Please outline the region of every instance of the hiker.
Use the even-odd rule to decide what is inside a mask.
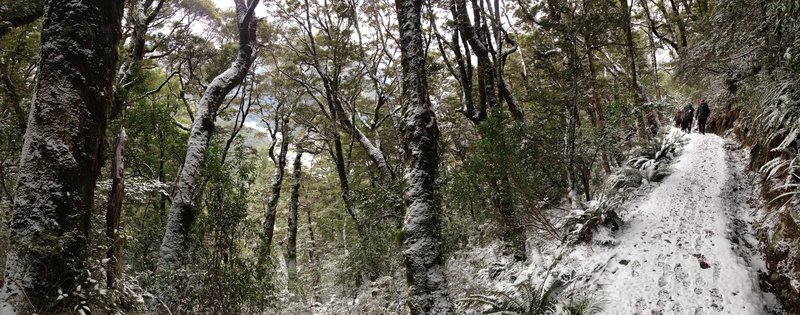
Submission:
[[[681,128],[682,126],[682,121],[683,111],[679,108],[676,112],[674,116],[675,126],[677,128]]]
[[[710,115],[710,109],[705,99],[701,99],[699,107],[698,107],[696,116],[698,121],[698,126],[700,134],[705,134],[705,129],[707,120]]]
[[[694,109],[691,104],[689,104],[684,107],[683,111],[682,124],[682,131],[689,133],[691,133],[692,126],[694,114]]]

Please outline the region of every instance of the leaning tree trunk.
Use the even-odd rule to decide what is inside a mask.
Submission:
[[[195,216],[195,202],[199,194],[198,187],[205,157],[205,153],[215,127],[214,123],[218,109],[226,96],[236,85],[240,84],[251,66],[256,37],[256,21],[254,17],[254,10],[259,0],[250,0],[249,5],[245,6],[244,0],[235,0],[239,34],[239,49],[237,58],[228,69],[213,79],[206,89],[198,105],[189,135],[185,160],[177,180],[164,236],[160,248],[160,256],[157,266],[157,273],[163,274],[173,272],[182,268],[182,257],[185,251],[189,232]],[[178,302],[175,289],[180,288],[180,281],[171,284],[174,288],[165,288],[165,292],[159,293],[161,301],[171,309],[176,310]]]
[[[439,132],[434,111],[428,95],[427,76],[425,65],[425,54],[420,17],[422,0],[396,0],[397,15],[399,20],[402,60],[405,132],[405,142],[408,147],[407,152],[405,201],[406,213],[403,231],[403,247],[409,291],[407,303],[411,314],[454,314],[454,308],[448,291],[439,239],[439,212],[435,199],[435,180],[438,163],[438,145]]]
[[[296,248],[297,241],[298,221],[299,195],[301,171],[302,167],[302,156],[303,152],[299,151],[296,155],[293,163],[292,184],[291,188],[290,209],[288,219],[288,228],[287,253],[287,264],[290,280],[294,280],[296,277],[297,255]]]
[[[19,176],[10,225],[10,246],[7,253],[4,284],[0,296],[3,302],[0,314],[68,312],[66,306],[79,303],[71,296],[57,301],[58,291],[73,292],[84,283],[85,267],[95,184],[102,164],[102,156],[109,111],[114,93],[115,71],[118,59],[117,49],[121,36],[121,20],[124,4],[118,0],[73,0],[69,1],[45,1],[38,78],[19,165]]]

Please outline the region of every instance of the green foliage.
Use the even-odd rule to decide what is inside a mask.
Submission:
[[[473,294],[459,300],[462,308],[479,310],[481,314],[505,314],[534,315],[565,314],[586,315],[600,313],[602,301],[595,297],[584,294],[575,290],[573,284],[575,280],[574,274],[570,273],[553,274],[554,262],[546,272],[546,276],[541,283],[535,283],[532,276],[518,282],[512,287],[507,290]]]
[[[500,229],[499,233],[518,250],[524,249],[524,230],[529,225],[537,226],[544,230],[552,230],[552,225],[543,212],[547,207],[557,204],[564,191],[562,157],[557,149],[544,137],[542,129],[525,123],[513,123],[504,112],[496,111],[485,121],[478,125],[479,140],[463,165],[448,176],[445,199],[447,218],[468,218],[477,226],[488,220],[497,223]]]
[[[342,270],[341,279],[347,283],[353,283],[360,284],[364,278],[374,280],[382,276],[391,275],[403,268],[401,242],[403,218],[403,205],[400,185],[383,186],[377,185],[372,187],[362,188],[354,191],[352,196],[360,215],[363,234],[358,238],[352,239],[348,254],[342,263]]]
[[[176,157],[185,155],[185,146],[187,134],[176,126],[172,120],[178,105],[174,98],[170,98],[166,92],[161,92],[133,103],[126,110],[124,121],[129,140],[126,150],[126,178],[128,195],[121,218],[122,234],[125,241],[121,252],[124,256],[123,261],[131,266],[132,273],[154,270],[169,208],[169,197],[165,185],[176,177],[181,163]],[[155,71],[143,71],[140,84],[135,84],[133,90],[150,90],[155,88],[164,78]],[[113,156],[113,148],[109,148],[108,156]],[[111,130],[119,128],[118,121]]]
[[[771,189],[778,194],[773,200],[779,200],[789,203],[800,204],[800,155],[798,155],[798,143],[800,143],[800,89],[798,85],[800,79],[799,75],[791,75],[773,86],[760,105],[761,111],[753,114],[753,118],[748,125],[752,134],[758,136],[758,145],[769,148],[769,156],[774,157],[759,168],[766,178],[776,181]]]
[[[249,195],[254,181],[254,151],[241,145],[242,138],[237,138],[231,157],[224,165],[220,159],[221,153],[221,144],[215,141],[208,153],[206,176],[207,180],[205,192],[203,196],[203,210],[198,216],[194,231],[189,278],[184,306],[193,313],[216,314],[235,314],[261,312],[272,305],[274,288],[272,281],[272,266],[268,260],[262,259],[257,255],[261,230],[259,220],[248,216],[250,201]]]
[[[602,193],[600,199],[595,202],[592,206],[585,210],[574,210],[565,218],[563,228],[565,231],[565,242],[574,243],[581,242],[585,243],[590,241],[601,226],[605,226],[612,230],[617,230],[622,225],[622,221],[617,214],[618,209],[622,203],[622,199],[619,195],[611,194],[608,196]],[[602,245],[613,245],[602,239],[599,243]]]

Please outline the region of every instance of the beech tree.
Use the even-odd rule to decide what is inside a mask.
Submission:
[[[257,21],[254,16],[254,11],[259,1],[251,0],[246,4],[241,0],[235,0],[236,12],[239,35],[239,50],[236,60],[223,72],[217,76],[206,88],[202,98],[194,115],[194,120],[189,133],[186,156],[176,183],[176,189],[172,197],[172,202],[164,236],[161,244],[159,261],[157,267],[158,272],[162,274],[176,271],[182,267],[182,259],[185,253],[188,235],[196,213],[196,200],[207,147],[215,128],[215,122],[217,111],[228,93],[242,81],[248,72],[252,61],[256,38],[256,29]],[[176,307],[177,300],[176,291],[165,290],[160,298],[171,310]]]
[[[73,298],[57,299],[60,291],[76,291],[85,275],[84,264],[88,255],[87,240],[89,236],[96,180],[103,162],[102,155],[110,110],[114,94],[114,86],[118,57],[117,49],[121,36],[122,0],[73,0],[68,1],[44,1],[44,17],[41,36],[39,73],[20,160],[19,177],[12,211],[10,247],[6,255],[5,279],[0,297],[4,303],[0,312],[29,314],[38,312],[55,313],[65,310],[69,303],[78,303]]]
[[[404,134],[407,156],[405,174],[405,206],[406,214],[403,231],[404,254],[409,292],[408,304],[411,314],[454,314],[454,309],[449,293],[445,276],[441,248],[439,242],[439,210],[435,200],[435,181],[439,161],[438,150],[439,130],[436,121],[436,117],[428,93],[425,49],[422,37],[421,16],[422,0],[396,0],[396,6],[400,29],[400,43],[402,56],[404,127]]]
[[[298,219],[298,214],[300,190],[302,169],[302,162],[303,150],[296,153],[293,163],[291,194],[289,208],[289,214],[287,220],[288,229],[287,246],[287,267],[289,271],[289,275],[292,280],[296,277],[297,263],[297,241]],[[309,234],[313,235],[313,232]]]

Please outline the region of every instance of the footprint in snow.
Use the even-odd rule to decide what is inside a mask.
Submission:
[[[662,268],[662,274],[658,280],[658,284],[661,288],[662,287],[666,286],[669,281],[669,276],[670,278],[672,270],[669,265],[663,263]]]
[[[639,271],[641,264],[638,260],[631,262],[631,275],[634,277],[638,276],[640,274]]]
[[[715,288],[710,291],[711,299],[712,302],[711,307],[717,311],[721,311],[723,308],[722,301],[723,303],[723,298],[720,292],[717,288]]]
[[[699,276],[695,281],[695,286],[694,290],[695,294],[699,295],[702,294],[703,290],[703,287],[705,287],[706,283],[703,277],[701,276]]]
[[[669,300],[670,294],[666,289],[663,289],[659,291],[658,296],[658,300],[656,304],[659,307],[663,308]]]
[[[672,307],[672,311],[676,314],[684,314],[682,306],[679,303],[675,303]]]
[[[658,285],[661,287],[662,287],[666,286],[667,282],[668,282],[666,273],[665,272],[659,277],[658,281]]]
[[[645,310],[647,304],[645,300],[641,298],[639,298],[636,302],[634,306],[637,311],[640,311],[636,313],[639,313]]]
[[[701,248],[703,243],[703,239],[702,238],[698,236],[695,240],[695,250],[700,251]]]
[[[679,263],[675,265],[674,270],[677,281],[680,282],[687,278],[688,276],[688,274],[683,270],[683,266]]]
[[[659,254],[656,259],[657,263],[657,266],[662,267],[663,267],[665,263],[666,257],[663,253],[659,253]]]

